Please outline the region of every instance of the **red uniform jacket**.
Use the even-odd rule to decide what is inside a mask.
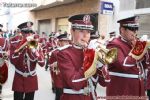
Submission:
[[[46,41],[46,47],[47,45],[46,50],[47,48],[47,53],[48,53],[53,50],[52,44],[48,41],[47,43]]]
[[[84,78],[84,74],[82,66],[83,64],[84,57],[83,53],[83,49],[82,49],[78,47],[76,49],[76,46],[71,46],[63,50],[59,51],[57,59],[58,59],[58,64],[60,71],[62,75],[63,88],[66,89],[70,89],[78,91],[85,88],[88,84],[87,80],[78,82],[73,82],[73,80],[75,80],[79,79]],[[63,93],[62,98],[61,96],[61,100],[93,100],[91,93],[90,95],[77,94],[79,95],[75,94],[71,94]],[[96,78],[98,74],[93,76],[94,80],[96,80],[99,82],[101,82],[101,79],[105,80],[104,79],[103,77],[97,78],[99,79]]]
[[[39,38],[39,43],[41,44],[42,52],[44,53],[45,57],[48,52],[48,50],[47,39],[43,37],[44,38]]]
[[[14,91],[25,92],[32,92],[38,89],[38,85],[36,71],[35,72],[36,64],[37,62],[40,66],[44,66],[44,61],[43,57],[45,56],[42,56],[43,54],[40,50],[35,52],[34,53],[31,49],[27,48],[23,48],[23,49],[16,53],[14,52],[16,47],[17,49],[19,45],[22,40],[22,37],[21,36],[17,36],[13,38],[10,41],[10,47],[11,45],[10,54],[10,61],[15,67],[15,73],[14,77],[12,90]],[[28,75],[27,77],[25,74],[23,75],[23,73],[27,73]],[[37,56],[37,52],[39,55],[41,56]]]
[[[63,88],[62,81],[62,76],[60,72],[59,67],[57,64],[57,56],[58,58],[57,53],[60,51],[57,49],[54,51],[53,51],[49,59],[50,66],[51,68],[49,69],[53,70],[51,72],[52,79],[54,83],[54,86],[57,88]],[[54,64],[55,62],[55,66]]]
[[[3,57],[3,51],[9,51],[7,50],[9,49],[8,40],[6,38],[0,37],[0,50],[1,52],[2,51],[1,53],[0,51],[0,57],[1,59]]]
[[[118,51],[117,60],[113,63],[109,65],[109,70],[111,74],[110,73],[111,77],[110,85],[109,83],[106,90],[107,94],[107,96],[143,96],[145,95],[144,84],[143,79],[137,78],[129,78],[129,75],[133,75],[136,76],[140,74],[138,73],[142,74],[142,65],[141,67],[142,61],[137,61],[130,56],[128,56],[129,53],[132,48],[128,43],[128,42],[123,39],[124,38],[119,37],[108,43],[107,47],[109,48],[113,48],[114,47],[118,49]],[[127,75],[115,76],[117,75],[111,75],[114,74],[115,73],[125,74]],[[137,64],[138,62],[138,66]],[[122,77],[123,76],[125,77]]]
[[[147,74],[146,87],[147,90],[150,90],[150,65],[148,68]]]
[[[0,72],[1,78],[0,79],[1,83],[0,81],[1,84],[5,83],[8,77],[8,67],[5,61],[8,57],[8,48],[9,50],[8,40],[6,38],[0,37],[0,61],[1,59],[0,64]]]
[[[144,71],[147,73],[146,80],[146,89],[149,90],[150,90],[150,65],[146,68],[148,69]],[[149,52],[149,56],[147,57],[150,57],[150,50]],[[150,58],[149,60],[149,65],[150,63]]]

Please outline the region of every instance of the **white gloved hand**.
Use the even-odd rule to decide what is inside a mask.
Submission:
[[[29,41],[34,40],[34,36],[32,35],[27,37],[26,36],[27,41]]]
[[[97,63],[97,68],[102,68],[104,64],[99,61]]]
[[[140,41],[147,41],[148,40],[148,36],[147,35],[143,35],[140,39]]]
[[[30,50],[34,53],[38,50],[34,48],[33,48]]]
[[[91,40],[88,46],[89,49],[94,49],[95,50],[96,49],[98,44],[95,42],[98,40],[94,39],[96,40]]]

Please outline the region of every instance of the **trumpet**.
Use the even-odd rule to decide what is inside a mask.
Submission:
[[[28,43],[29,48],[33,49],[31,48],[37,48],[38,46],[38,42],[36,40],[32,40],[28,42]]]
[[[117,51],[118,53],[117,48],[115,48],[107,49],[105,46],[101,45],[100,45],[96,48],[98,52],[98,59],[101,63],[105,64],[109,64],[114,62],[117,58]]]
[[[28,46],[30,49],[37,48],[38,46],[38,41],[37,40],[32,37],[34,36],[28,36],[25,40],[24,39],[20,45],[20,47],[15,50],[15,53],[19,52],[19,51]]]

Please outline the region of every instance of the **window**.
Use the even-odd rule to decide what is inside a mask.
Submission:
[[[150,0],[136,0],[136,9],[145,8],[150,8]]]

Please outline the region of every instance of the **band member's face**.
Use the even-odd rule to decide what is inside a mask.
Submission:
[[[123,28],[121,29],[122,33],[121,33],[124,38],[131,43],[133,42],[131,41],[136,41],[137,37],[136,39],[137,33],[137,31],[132,31],[128,29]]]
[[[86,30],[78,30],[76,29],[71,31],[73,36],[73,40],[74,44],[77,44],[82,46],[87,47],[88,43],[90,39],[90,32],[92,31]]]

